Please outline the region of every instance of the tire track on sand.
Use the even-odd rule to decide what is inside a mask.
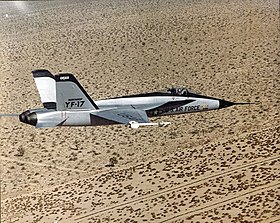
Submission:
[[[276,182],[278,183],[271,183],[263,187],[247,192],[237,195],[221,201],[215,202],[210,202],[210,204],[205,205],[201,207],[199,207],[195,209],[178,215],[176,215],[170,218],[169,218],[159,222],[162,223],[163,223],[171,221],[184,216],[187,215],[192,214],[196,212],[200,212],[206,209],[210,209],[219,206],[224,203],[232,202],[232,201],[240,199],[240,198],[250,194],[250,195],[253,194],[263,191],[267,190],[267,189],[275,187],[280,186],[280,182]]]
[[[1,156],[0,155],[0,160],[6,161],[9,162],[15,162],[19,163],[32,165],[36,166],[45,167],[50,167],[52,168],[61,170],[66,171],[73,171],[81,173],[88,173],[87,171],[79,170],[71,168],[64,167],[52,165],[48,164],[40,163],[29,161],[25,161],[9,158]]]
[[[267,162],[275,160],[280,159],[280,155],[275,157],[271,157],[267,159],[263,159],[258,161],[253,162],[233,168],[214,174],[210,175],[206,177],[203,177],[200,179],[195,180],[191,182],[186,183],[167,189],[148,195],[138,198],[125,202],[112,206],[104,208],[99,210],[95,210],[82,216],[74,218],[75,221],[79,221],[90,217],[95,215],[109,211],[113,209],[119,208],[128,205],[132,204],[152,198],[161,195],[184,188],[200,182],[210,180],[208,179],[224,176],[230,175],[232,172],[249,167]]]

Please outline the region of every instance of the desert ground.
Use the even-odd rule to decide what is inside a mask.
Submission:
[[[200,0],[141,1],[131,0],[85,1],[0,2],[0,113],[20,113],[30,108],[42,107],[31,73],[34,69],[45,68],[54,73],[69,72],[74,74],[94,100],[130,94],[155,91],[174,86],[183,86],[206,95],[236,102],[255,102],[251,105],[235,106],[220,110],[167,117],[153,118],[152,121],[171,121],[172,125],[165,128],[148,127],[135,130],[122,126],[84,127],[40,129],[19,122],[17,117],[0,117],[1,204],[1,222],[202,222],[260,222],[271,223],[280,221],[280,122],[279,109],[280,97],[279,48],[280,44],[279,25],[279,3],[275,0]],[[118,163],[113,167],[108,167],[112,158]]]

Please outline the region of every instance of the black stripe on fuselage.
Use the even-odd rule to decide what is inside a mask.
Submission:
[[[192,100],[186,99],[188,100],[175,101],[171,101],[154,108],[146,111],[148,117],[157,116],[168,112],[179,107],[186,105],[195,101],[196,100]]]
[[[121,123],[111,120],[107,119],[97,116],[93,114],[90,114],[91,125],[95,126],[106,125],[112,125],[119,124]]]
[[[111,98],[110,99],[128,98],[139,97],[190,97],[206,99],[218,100],[217,98],[201,95],[188,92],[187,94],[174,94],[166,92],[150,92],[152,93],[147,93],[131,95],[117,97]]]
[[[73,82],[80,88],[83,93],[95,108],[95,109],[99,109],[99,108],[92,99],[87,93],[77,80],[74,76],[75,75],[73,75],[69,73],[60,73],[62,74],[55,75],[55,78],[56,82]]]

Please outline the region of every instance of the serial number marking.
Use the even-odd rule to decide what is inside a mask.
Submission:
[[[67,108],[79,108],[83,107],[83,106],[85,102],[85,101],[82,100],[78,101],[72,101],[74,100],[65,102],[66,109]]]

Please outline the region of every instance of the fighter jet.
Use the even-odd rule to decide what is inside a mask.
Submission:
[[[214,110],[241,104],[249,104],[247,103],[235,103],[224,100],[197,94],[185,88],[170,88],[162,91],[124,96],[95,101],[91,98],[73,75],[69,73],[60,73],[56,75],[51,74],[48,70],[42,69],[32,71],[34,80],[40,96],[44,108],[30,109],[25,111],[19,115],[19,120],[24,123],[40,128],[48,128],[60,126],[94,126],[123,124],[135,129],[141,126],[148,126],[153,125],[162,126],[166,126],[171,123],[162,121],[158,123],[150,122],[149,117],[165,116]]]

